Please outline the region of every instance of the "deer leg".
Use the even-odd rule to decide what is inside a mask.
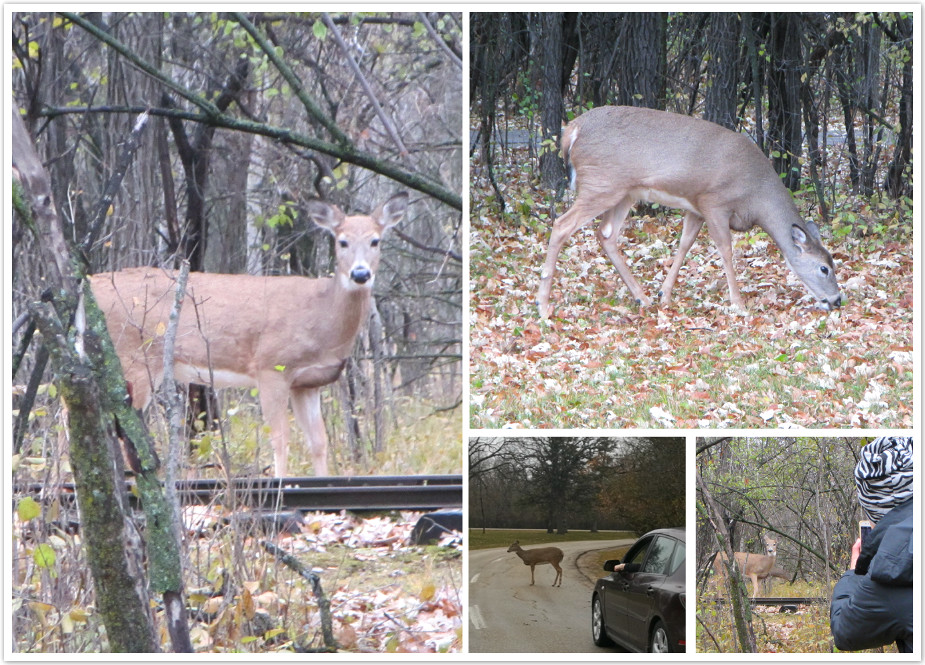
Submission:
[[[707,226],[709,234],[718,248],[726,276],[732,304],[744,310],[745,304],[736,282],[731,245],[731,232],[728,221],[728,215],[709,215],[707,219]]]
[[[549,302],[552,284],[557,258],[564,244],[577,229],[591,221],[602,212],[598,206],[593,207],[581,200],[580,195],[573,206],[556,220],[552,229],[546,258],[540,279],[540,283],[537,295],[537,303],[540,317],[544,319],[549,315]]]
[[[531,564],[530,569],[531,567],[531,586],[535,584],[535,580],[534,575],[535,566]]]
[[[684,219],[679,247],[667,276],[659,292],[661,299],[661,304],[668,306],[671,302],[671,294],[680,270],[684,263],[687,255],[695,240],[704,222],[704,218],[697,213],[689,212]]]
[[[287,472],[287,464],[289,440],[289,422],[288,415],[289,389],[288,385],[277,371],[277,376],[264,377],[262,381],[258,382],[259,396],[262,414],[270,429],[271,440],[274,452],[274,473],[276,477],[285,477]]]
[[[629,211],[635,201],[626,195],[619,203],[605,212],[596,230],[597,237],[605,253],[616,268],[621,277],[633,296],[642,306],[647,307],[652,304],[651,299],[645,295],[643,288],[632,274],[626,262],[626,258],[619,248],[618,238],[625,223]]]
[[[327,476],[329,472],[327,460],[328,442],[325,426],[321,411],[320,388],[299,388],[292,390],[292,398],[293,410],[297,421],[306,436],[312,458],[314,473],[318,476]]]
[[[553,586],[561,586],[562,570],[560,566],[556,563],[552,563],[556,571],[556,577],[553,583]]]

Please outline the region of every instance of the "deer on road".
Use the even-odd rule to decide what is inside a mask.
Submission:
[[[522,560],[524,564],[530,566],[531,572],[531,585],[535,585],[534,570],[536,565],[549,563],[556,569],[556,577],[552,586],[561,586],[562,574],[562,570],[560,564],[564,556],[562,550],[556,547],[544,547],[525,550],[519,546],[519,540],[513,543],[507,551],[516,553]]]

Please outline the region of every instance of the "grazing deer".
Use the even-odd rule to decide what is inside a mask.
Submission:
[[[564,556],[562,550],[556,547],[550,547],[534,548],[526,550],[522,549],[518,540],[513,543],[507,551],[516,553],[522,560],[524,564],[530,566],[531,570],[531,585],[535,585],[534,570],[536,565],[548,563],[552,565],[556,571],[556,577],[552,586],[561,586],[562,574],[562,570],[560,564]]]
[[[578,229],[600,216],[597,238],[635,299],[647,308],[652,302],[630,271],[617,242],[630,210],[639,200],[686,210],[679,249],[659,292],[663,306],[671,303],[671,292],[687,254],[704,222],[721,256],[732,303],[743,310],[745,305],[736,282],[731,247],[731,231],[745,231],[757,224],[768,233],[780,249],[788,265],[826,310],[842,305],[832,258],[822,245],[816,224],[801,218],[791,196],[765,155],[748,137],[700,119],[646,108],[604,106],[588,111],[572,121],[562,132],[561,153],[569,166],[572,187],[579,189],[572,207],[554,222],[537,297],[540,317],[545,318],[550,314],[549,300],[557,258],[565,242]]]
[[[758,590],[758,580],[766,578],[772,574],[778,576],[775,570],[777,540],[768,534],[764,534],[763,539],[765,543],[766,555],[742,552],[735,552],[734,555],[742,575],[751,578],[753,585],[753,598],[757,598]],[[720,552],[716,558],[714,565],[716,572],[717,585],[719,586],[726,577],[726,556],[724,552]]]
[[[177,381],[221,387],[257,387],[263,417],[269,425],[274,452],[274,470],[277,477],[286,476],[289,438],[288,402],[309,443],[315,475],[328,475],[327,437],[321,413],[320,389],[336,380],[352,353],[358,331],[367,321],[373,284],[380,257],[380,241],[385,230],[399,222],[407,210],[408,194],[399,192],[368,215],[347,216],[336,206],[315,199],[307,202],[308,217],[335,236],[335,276],[316,279],[297,276],[267,276],[190,273],[175,342],[175,372]],[[158,268],[136,268],[90,276],[92,290],[106,319],[129,389],[133,406],[145,409],[163,377],[163,337],[176,288],[174,275]]]

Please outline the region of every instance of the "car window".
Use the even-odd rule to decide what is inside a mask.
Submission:
[[[667,574],[667,568],[674,550],[676,541],[671,538],[660,536],[655,538],[653,543],[649,549],[649,554],[642,568],[642,572],[661,574]]]
[[[683,565],[685,560],[685,543],[678,541],[668,567],[668,574],[673,575],[679,566]]]
[[[632,550],[627,555],[624,561],[627,564],[642,564],[649,547],[652,541],[652,538],[648,538],[644,540],[638,541]]]

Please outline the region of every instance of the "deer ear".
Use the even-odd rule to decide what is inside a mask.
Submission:
[[[798,249],[802,252],[806,252],[809,248],[809,236],[805,230],[794,223],[791,228],[791,238]]]
[[[378,222],[383,229],[396,225],[406,214],[408,203],[408,192],[400,192],[381,205],[372,215]]]
[[[309,199],[306,205],[307,213],[309,217],[315,224],[332,232],[342,223],[345,217],[344,213],[337,206],[318,199]]]

